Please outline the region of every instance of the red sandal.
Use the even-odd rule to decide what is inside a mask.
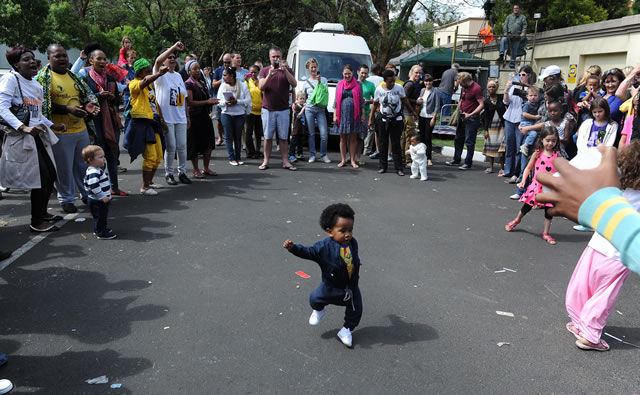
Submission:
[[[520,222],[519,220],[515,219],[506,224],[505,226],[505,230],[508,232],[512,231]]]
[[[556,245],[557,243],[557,241],[551,236],[547,233],[543,233],[542,236],[543,240],[545,240],[548,244],[552,245]]]

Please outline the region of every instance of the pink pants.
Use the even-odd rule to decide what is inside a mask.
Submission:
[[[586,247],[574,271],[569,283],[566,295],[566,307],[572,321],[586,339],[592,343],[598,343],[609,315],[615,304],[621,288],[630,272],[620,261],[609,258],[590,247]]]

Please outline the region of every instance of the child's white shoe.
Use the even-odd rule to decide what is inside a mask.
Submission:
[[[314,310],[313,311],[309,319],[309,324],[313,326],[318,325],[325,314],[326,313],[326,309],[324,309],[320,311]]]
[[[337,334],[338,337],[343,344],[348,347],[352,347],[352,335],[351,330],[345,327],[343,327]]]
[[[424,177],[419,180],[423,181],[427,181],[429,179],[426,177]]]
[[[412,175],[411,174],[410,179],[416,179],[420,177],[416,175]]]

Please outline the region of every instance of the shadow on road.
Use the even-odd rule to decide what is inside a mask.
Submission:
[[[393,314],[387,316],[390,321],[390,326],[371,326],[358,329],[354,331],[353,341],[354,345],[364,348],[370,348],[376,345],[405,345],[409,343],[433,340],[439,337],[435,329],[425,324],[405,322],[402,318]],[[322,333],[322,339],[329,339],[336,337],[337,329]]]

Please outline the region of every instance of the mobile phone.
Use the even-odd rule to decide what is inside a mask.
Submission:
[[[247,73],[247,77],[250,78],[254,77],[253,76],[253,74],[251,73]]]
[[[280,67],[280,62],[278,61],[274,61],[274,68],[277,69]]]

